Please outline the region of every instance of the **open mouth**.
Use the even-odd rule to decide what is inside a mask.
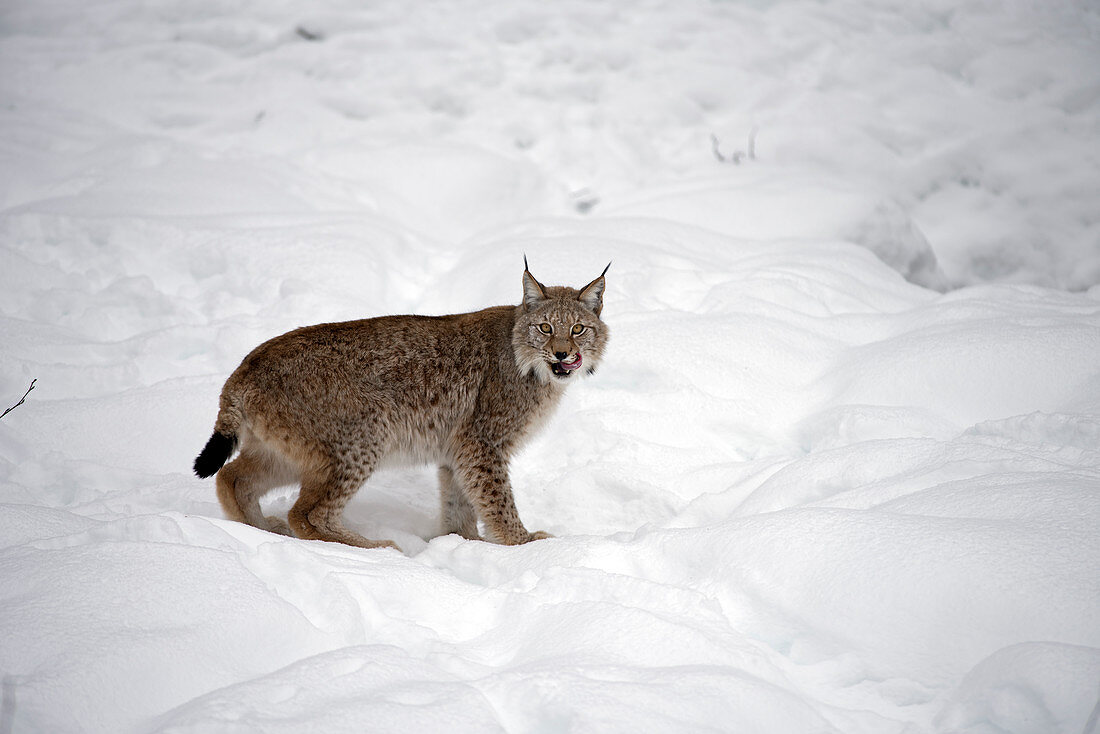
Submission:
[[[579,353],[570,361],[549,362],[553,374],[558,377],[568,377],[574,371],[580,368],[582,361],[581,355]]]

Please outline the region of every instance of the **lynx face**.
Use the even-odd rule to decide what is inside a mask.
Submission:
[[[524,272],[524,313],[517,321],[513,335],[513,341],[517,362],[522,374],[534,374],[541,382],[565,385],[584,374],[591,374],[597,366],[609,337],[607,326],[600,319],[604,281],[603,275],[579,291],[568,287],[544,287],[528,272]]]

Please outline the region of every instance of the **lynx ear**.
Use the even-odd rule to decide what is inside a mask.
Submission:
[[[611,264],[610,262],[601,275],[582,289],[578,296],[578,300],[591,310],[598,316],[602,313],[602,300],[605,287],[605,275]]]
[[[527,265],[526,255],[524,258],[525,270],[523,276],[523,304],[526,310],[530,310],[540,302],[548,298],[543,285],[538,282],[530,272]]]

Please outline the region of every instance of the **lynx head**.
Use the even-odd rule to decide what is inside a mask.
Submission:
[[[561,286],[542,286],[528,270],[525,257],[525,270],[523,276],[523,302],[513,332],[513,343],[517,364],[522,374],[532,374],[542,382],[566,386],[581,374],[591,374],[598,364],[609,337],[608,328],[600,318],[607,269],[597,278],[580,290]]]

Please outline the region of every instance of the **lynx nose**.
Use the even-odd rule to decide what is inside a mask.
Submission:
[[[568,355],[568,353],[559,351],[554,353],[555,358],[560,361],[565,359]]]

